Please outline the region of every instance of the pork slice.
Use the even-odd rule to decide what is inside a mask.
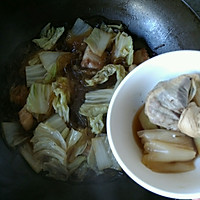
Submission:
[[[188,104],[189,102],[189,98],[192,84],[192,80],[191,76],[187,75],[183,75],[176,78],[167,81],[159,82],[156,86],[148,95],[145,106],[145,113],[149,118],[149,119],[152,123],[170,130],[178,130],[178,121],[182,112]]]

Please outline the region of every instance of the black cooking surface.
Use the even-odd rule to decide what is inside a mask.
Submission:
[[[113,200],[127,200],[131,199],[144,200],[163,200],[167,198],[154,194],[141,187],[124,174],[119,175],[114,178],[101,178],[88,182],[83,183],[67,182],[66,183],[46,178],[36,174],[32,170],[16,150],[10,149],[6,146],[2,138],[0,138],[0,199],[4,200],[9,199],[15,200],[28,199],[37,199],[49,200],[53,199],[82,200],[100,200],[104,199]],[[58,23],[55,18],[58,16],[63,19],[63,13],[53,12],[53,7],[57,8],[61,6],[61,12],[65,12],[64,6],[66,6],[64,1],[51,1],[51,10],[45,5],[48,1],[32,1],[28,2],[21,0],[15,1],[5,1],[5,3],[1,3],[0,11],[0,65],[1,69],[0,74],[1,86],[0,84],[1,94],[0,100],[5,103],[1,105],[1,118],[5,111],[8,104],[3,99],[6,95],[6,76],[9,72],[6,68],[19,53],[16,53],[16,49],[19,49],[21,45],[33,38],[39,31],[44,24],[49,21]],[[194,43],[194,38],[200,35],[200,23],[193,13],[183,5],[179,3],[176,9],[186,16],[185,22],[188,22],[188,27],[191,33],[185,33],[179,37],[190,36],[184,39],[188,41],[178,41],[176,33],[182,30],[178,24],[167,32],[169,36],[162,30],[157,29],[158,35],[148,36],[144,34],[139,36],[146,38],[149,45],[152,50],[159,54],[167,51],[181,49],[200,49],[200,39]],[[140,34],[139,29],[136,25],[132,24],[131,21],[137,21],[137,16],[128,14],[124,14],[132,8],[130,7],[124,7],[119,14],[114,10],[112,17],[118,20],[125,16],[123,21],[136,35]],[[83,7],[78,5],[70,16],[68,16],[67,10],[65,14],[66,18],[65,23],[69,18],[69,21],[74,19],[78,16],[82,16],[86,15],[86,9],[82,14],[76,13]],[[194,10],[198,14],[200,14],[200,0],[185,0]],[[112,10],[112,8],[107,9],[108,2],[102,0],[102,4],[106,7],[100,10],[109,18],[109,14]],[[132,1],[131,5],[133,10],[136,7],[142,9],[141,4],[142,1]],[[99,6],[101,3],[93,1],[87,1],[85,2],[93,8],[95,3]],[[88,9],[89,14],[93,14],[99,12],[99,8]],[[140,23],[146,26],[143,30],[150,28],[151,25],[144,21]],[[124,3],[117,0],[117,5],[116,9],[120,7]],[[141,11],[143,14],[151,16],[151,9],[147,12]],[[161,42],[153,42],[161,36],[162,36]],[[71,1],[68,5],[71,6],[75,4]],[[164,19],[170,20],[165,12],[166,18]],[[58,20],[60,24],[65,21]],[[146,3],[143,8],[148,8]],[[170,10],[170,5],[165,8]],[[161,18],[156,20],[162,22]],[[170,2],[176,4],[177,1]],[[42,7],[38,11],[37,7]],[[171,24],[168,22],[163,25]],[[153,0],[150,2],[158,2]],[[180,18],[181,23],[184,22]],[[175,26],[175,22],[171,23]],[[170,46],[167,41],[172,44]],[[38,24],[38,19],[40,23]]]

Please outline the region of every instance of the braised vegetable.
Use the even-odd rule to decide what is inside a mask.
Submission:
[[[46,114],[48,110],[51,105],[50,103],[50,99],[52,94],[52,88],[50,84],[35,83],[31,85],[29,96],[27,98],[26,108],[29,112],[39,114]]]
[[[133,47],[133,42],[131,36],[129,36],[124,32],[121,33],[119,32],[116,37],[115,39],[115,43],[113,47],[113,58],[112,58],[114,63],[117,63],[118,58],[119,59],[124,58],[127,64],[127,65],[131,65],[133,62],[133,52],[134,54]]]
[[[54,99],[53,100],[53,106],[55,110],[55,112],[59,114],[60,116],[64,118],[65,122],[69,122],[69,109],[68,105],[70,101],[70,85],[69,80],[65,77],[60,77],[58,78],[57,78],[56,82],[54,82],[52,83],[53,91],[55,95]]]
[[[49,23],[42,29],[38,38],[33,40],[35,45],[33,51],[26,55],[19,70],[23,83],[19,86],[17,81],[10,91],[10,101],[18,106],[16,122],[9,122],[3,124],[5,138],[11,147],[18,147],[25,159],[36,173],[41,173],[52,178],[65,181],[72,177],[77,176],[82,180],[87,176],[88,172],[93,171],[96,175],[103,174],[105,169],[121,170],[111,151],[106,134],[106,117],[109,104],[115,90],[128,72],[130,67],[134,62],[134,42],[132,36],[127,33],[124,24],[111,24],[103,22],[93,26],[88,22],[78,18],[70,29],[63,27],[54,27]]]
[[[169,80],[159,82],[148,95],[144,106],[139,115],[139,120],[141,125],[144,130],[137,131],[137,135],[138,135],[142,144],[143,153],[142,162],[148,167],[154,171],[159,172],[182,172],[192,170],[195,168],[194,161],[199,153],[200,148],[199,141],[200,136],[199,125],[199,116],[200,108],[198,105],[199,97],[200,75],[198,74],[185,74]]]
[[[59,38],[60,38],[64,31],[64,27],[59,27],[55,29],[52,25],[52,28],[50,23],[49,23],[41,30],[40,37],[39,39],[33,39],[33,42],[37,44],[37,45],[45,50],[49,50],[53,48]]]

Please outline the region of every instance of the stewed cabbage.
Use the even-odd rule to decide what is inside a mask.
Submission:
[[[7,122],[3,123],[4,135],[7,142],[11,147],[18,147],[25,159],[36,173],[41,173],[56,179],[66,181],[71,177],[76,176],[82,181],[87,175],[92,170],[96,175],[103,174],[106,169],[111,169],[120,171],[121,169],[114,157],[109,146],[106,133],[106,116],[110,100],[115,90],[131,68],[135,68],[134,57],[134,41],[131,35],[128,34],[124,25],[120,24],[110,24],[103,21],[99,24],[93,25],[88,22],[78,18],[71,28],[61,27],[55,27],[48,23],[42,30],[39,36],[33,40],[34,49],[31,53],[26,55],[19,72],[24,71],[24,75],[22,83],[13,85],[10,91],[11,98],[10,99],[13,104],[17,104],[18,117],[15,122]],[[138,59],[147,60],[146,55]],[[22,91],[26,94],[22,96]]]

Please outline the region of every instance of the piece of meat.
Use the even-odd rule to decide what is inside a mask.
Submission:
[[[200,107],[197,106],[195,102],[191,102],[184,110],[181,115],[180,119],[178,123],[178,127],[181,132],[191,137],[196,138],[200,138]]]
[[[20,122],[22,126],[24,129],[24,130],[28,131],[32,129],[30,128],[32,128],[34,124],[34,120],[32,114],[26,110],[26,109],[25,105],[19,112],[19,114],[18,112],[19,116]]]
[[[191,94],[193,90],[192,85],[192,78],[188,75],[183,75],[176,78],[167,81],[159,82],[156,86],[148,95],[145,106],[145,113],[148,117],[149,119],[152,123],[165,128],[168,129],[174,130],[178,130],[178,121],[180,116],[182,112],[188,104],[190,99],[190,95],[194,96],[195,95]]]
[[[149,56],[147,50],[144,48],[137,50],[134,52],[134,57],[133,64],[139,65],[140,64],[145,61],[149,59]]]
[[[23,106],[25,105],[27,97],[29,92],[27,87],[24,85],[18,85],[16,86],[11,88],[10,91],[10,101],[18,105]]]
[[[129,66],[128,70],[129,72],[133,70],[137,65],[135,64],[133,64]]]

